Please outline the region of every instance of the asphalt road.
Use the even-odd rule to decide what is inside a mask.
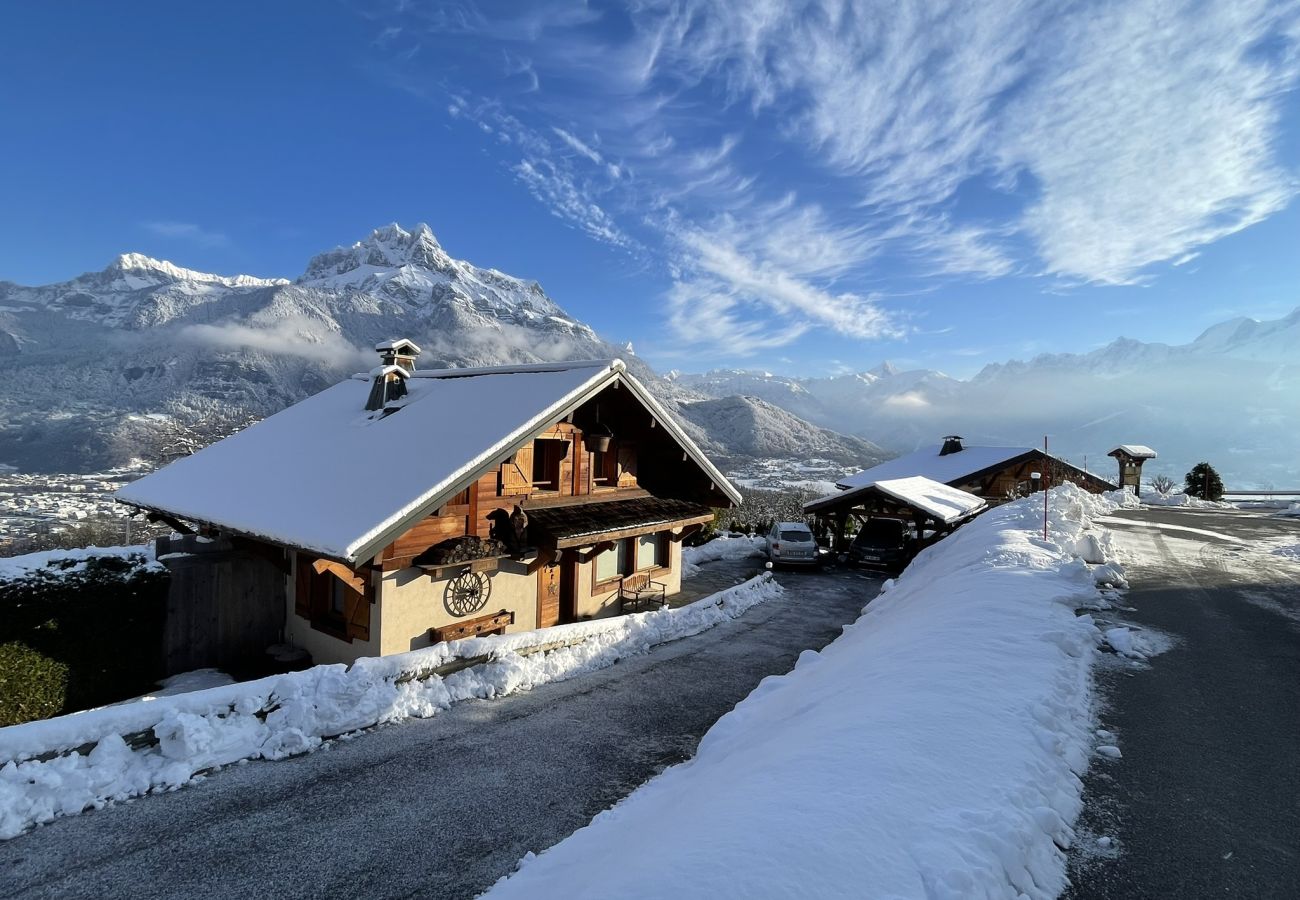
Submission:
[[[553,845],[667,766],[690,758],[703,733],[768,675],[788,672],[803,649],[819,649],[837,636],[877,591],[880,580],[860,573],[779,573],[788,594],[702,634],[665,645],[604,670],[499,700],[463,703],[431,719],[388,726],[297,759],[232,767],[177,792],[146,798],[55,822],[0,845],[0,898],[129,898],[472,897],[512,870],[520,856]]]
[[[1120,513],[1130,524],[1114,526],[1132,585],[1123,619],[1172,637],[1174,645],[1145,666],[1112,665],[1101,669],[1102,727],[1116,734],[1122,760],[1096,759],[1085,781],[1085,811],[1080,821],[1081,838],[1071,856],[1069,898],[1294,898],[1300,895],[1300,561],[1269,552],[1280,544],[1300,545],[1300,522],[1253,513],[1152,509]],[[1108,835],[1118,842],[1116,853],[1097,853],[1096,837]]]

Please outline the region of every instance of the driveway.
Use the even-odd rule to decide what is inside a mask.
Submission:
[[[660,647],[607,669],[495,701],[465,702],[435,717],[384,727],[295,760],[234,766],[175,793],[153,796],[53,823],[0,845],[0,896],[8,898],[318,897],[322,896],[471,898],[512,870],[520,856],[550,847],[666,767],[689,758],[703,733],[768,675],[788,672],[802,651],[827,645],[877,592],[880,580],[855,572],[777,573],[788,593],[710,631]]]
[[[1300,552],[1300,522],[1249,512],[1149,509],[1123,512],[1111,523],[1133,587],[1123,599],[1131,608],[1122,618],[1171,637],[1173,647],[1144,666],[1118,664],[1101,669],[1102,727],[1115,733],[1124,758],[1114,761],[1097,758],[1085,780],[1085,811],[1080,821],[1081,838],[1071,856],[1069,898],[1202,897],[1294,898],[1300,891],[1300,558],[1286,555],[1287,546]],[[1117,840],[1117,852],[1098,852],[1097,837]]]

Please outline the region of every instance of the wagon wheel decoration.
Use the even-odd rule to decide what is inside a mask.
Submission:
[[[444,605],[448,612],[454,616],[463,617],[482,609],[487,603],[490,596],[491,588],[490,580],[484,573],[470,572],[466,571],[458,575],[449,582],[444,592]]]

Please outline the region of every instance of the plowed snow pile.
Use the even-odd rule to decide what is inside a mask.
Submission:
[[[1068,484],[1050,494],[1050,542],[1042,541],[1042,496],[998,507],[925,552],[839,638],[819,653],[805,651],[792,673],[768,679],[706,734],[694,759],[667,771],[542,855],[526,857],[518,872],[488,891],[490,898],[895,897],[1055,897],[1065,885],[1065,854],[1081,804],[1081,781],[1091,750],[1090,669],[1101,634],[1091,618],[1075,610],[1098,599],[1093,567],[1117,569],[1107,532],[1090,527],[1091,517],[1113,511],[1123,499],[1094,497]]]

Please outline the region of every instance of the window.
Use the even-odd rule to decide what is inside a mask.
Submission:
[[[559,492],[560,487],[560,478],[561,464],[568,454],[569,441],[552,439],[538,439],[534,441],[532,460],[532,486],[541,491]]]
[[[600,583],[616,579],[628,572],[628,542],[620,540],[611,547],[598,554],[595,560],[595,581]]]
[[[342,580],[327,573],[325,577],[328,581],[329,601],[329,612],[342,618],[347,612],[347,595],[351,590]]]
[[[642,570],[658,568],[666,566],[666,559],[664,535],[660,533],[639,536],[636,540],[637,548],[637,569]]]
[[[339,564],[315,560],[308,556],[298,555],[296,564],[295,597],[295,614],[310,622],[312,628],[348,642],[355,639],[369,640],[370,610],[372,587],[366,582],[365,577]],[[317,571],[317,563],[322,565]]]

